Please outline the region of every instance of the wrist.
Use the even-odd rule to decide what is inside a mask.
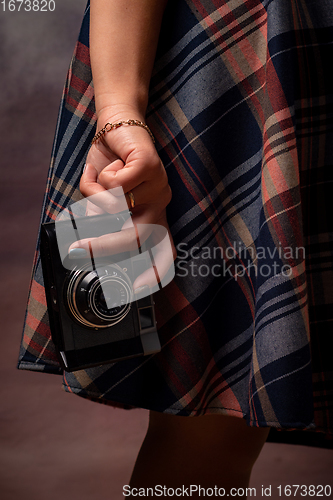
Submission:
[[[145,123],[140,120],[128,119],[130,120],[122,120],[118,122],[109,123],[111,122],[106,123],[104,127],[97,132],[92,141],[92,145],[93,144],[99,140],[107,133],[113,131],[111,130],[115,130],[124,125],[129,126],[137,126],[142,128],[146,130],[151,138],[152,142],[155,143],[155,139],[150,129]]]
[[[103,127],[108,122],[113,122],[130,119],[137,119],[141,121],[145,121],[145,116],[148,98],[142,99],[132,97],[115,95],[116,94],[104,94],[95,97],[97,119],[99,125],[104,121]]]

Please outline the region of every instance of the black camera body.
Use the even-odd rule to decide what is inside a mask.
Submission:
[[[130,212],[113,215],[106,214],[59,221],[57,225],[53,222],[42,224],[41,233],[41,257],[51,332],[60,365],[65,370],[69,372],[157,352],[161,349],[157,331],[152,295],[137,295],[133,292],[132,285],[134,281],[149,265],[142,249],[133,256],[130,251],[113,256],[94,259],[93,255],[72,259],[68,256],[62,257],[72,242],[71,237],[74,225],[77,232],[84,227],[91,237],[98,237],[105,233],[105,222],[112,222],[112,231],[120,231]],[[60,228],[68,247],[60,249],[56,231]]]

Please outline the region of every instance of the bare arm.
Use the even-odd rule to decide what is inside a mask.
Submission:
[[[91,0],[90,49],[92,69],[95,93],[97,115],[118,114],[122,106],[130,107],[143,119],[146,110],[149,84],[154,61],[162,17],[168,0]]]

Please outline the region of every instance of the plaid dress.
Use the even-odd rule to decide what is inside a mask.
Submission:
[[[161,353],[70,373],[61,372],[51,340],[39,253],[37,244],[18,366],[22,369],[50,372],[62,375],[65,390],[96,401],[125,408],[140,407],[175,415],[196,416],[207,414],[224,414],[243,417],[250,426],[271,426],[270,440],[332,447],[333,397],[333,288],[332,284],[333,220],[329,213],[331,197],[333,152],[333,49],[333,4],[317,0],[170,0],[164,15],[151,85],[147,121],[156,139],[156,146],[167,172],[173,196],[166,213],[178,253],[175,279],[155,295],[158,330],[162,346]],[[82,198],[78,186],[86,155],[95,132],[96,120],[89,54],[89,8],[88,4],[63,93],[43,207],[41,222],[53,220],[69,204]]]

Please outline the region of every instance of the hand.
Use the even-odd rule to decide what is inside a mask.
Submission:
[[[171,190],[169,186],[166,172],[152,141],[147,131],[140,127],[124,125],[118,128],[106,133],[101,139],[92,145],[88,154],[86,166],[81,178],[80,187],[81,193],[87,197],[94,195],[94,205],[90,203],[87,215],[92,215],[103,212],[116,213],[127,208],[122,205],[122,197],[111,194],[108,190],[121,187],[125,193],[132,192],[135,200],[135,206],[131,207],[130,197],[126,194],[127,204],[132,213],[132,222],[126,223],[121,231],[112,235],[105,235],[98,238],[82,240],[71,245],[70,249],[79,247],[89,251],[89,241],[93,254],[97,256],[110,255],[123,251],[137,248],[138,237],[141,243],[147,239],[156,225],[162,226],[169,238],[161,243],[161,237],[157,230],[153,232],[153,239],[155,243],[160,243],[155,258],[155,264],[158,270],[158,280],[162,279],[170,267],[176,255],[176,251],[172,239],[167,221],[165,208],[171,199]],[[156,283],[156,269],[151,268],[137,278],[134,284],[135,288]],[[98,131],[108,122],[115,123],[133,116],[133,110],[131,115],[116,117],[99,119]],[[143,121],[142,117],[137,115],[133,118]]]

